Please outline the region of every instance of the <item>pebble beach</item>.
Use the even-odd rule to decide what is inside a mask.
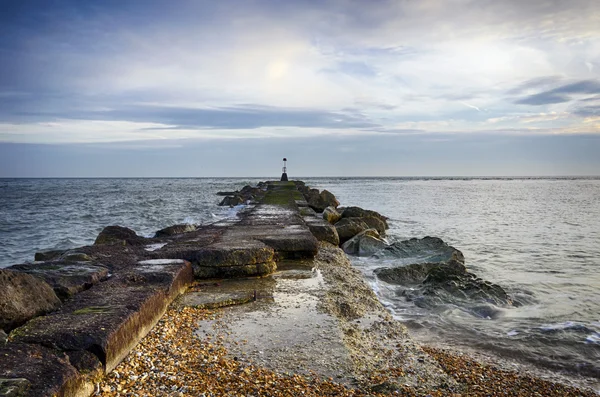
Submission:
[[[198,321],[218,319],[219,311],[186,307],[181,309],[171,308],[158,324],[127,357],[103,382],[98,384],[95,395],[108,397],[121,396],[311,396],[383,396],[391,395],[410,396],[493,396],[538,397],[543,396],[570,397],[596,397],[595,393],[503,370],[456,355],[447,351],[424,347],[424,351],[436,360],[447,374],[456,380],[458,386],[445,390],[431,390],[426,394],[409,387],[396,390],[380,391],[349,387],[328,379],[288,373],[281,373],[260,367],[241,364],[236,358],[229,355],[223,343],[227,336],[225,332],[217,338],[200,338],[195,333]],[[377,374],[381,389],[386,387],[386,374]]]
[[[267,354],[243,354],[253,340],[240,339],[234,318],[249,310],[259,310],[260,301],[216,309],[205,309],[181,304],[186,299],[178,299],[150,332],[120,364],[96,388],[95,396],[177,396],[388,396],[392,395],[430,397],[452,396],[553,397],[596,397],[595,392],[557,383],[476,360],[460,352],[420,345],[412,339],[403,325],[393,319],[364,282],[361,273],[352,267],[346,256],[337,248],[322,243],[314,264],[323,275],[324,285],[312,289],[319,302],[316,310],[333,318],[342,331],[341,340],[348,350],[352,364],[347,376],[332,377],[320,370],[316,362],[331,355],[325,350],[310,354],[310,346],[293,348],[314,356],[304,361],[303,370],[296,370],[296,354],[276,355],[266,359]],[[268,303],[274,318],[283,314]],[[201,284],[189,289],[195,292],[206,287]],[[212,332],[198,332],[208,324]],[[336,358],[330,358],[329,364],[336,364]],[[276,328],[265,328],[270,335]],[[303,302],[298,302],[301,311]]]

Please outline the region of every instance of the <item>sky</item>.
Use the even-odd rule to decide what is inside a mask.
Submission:
[[[287,157],[289,177],[302,176],[529,176],[600,175],[600,2],[596,0],[299,0],[295,1],[237,0],[204,1],[112,0],[1,0],[0,31],[0,177],[128,177],[279,176],[282,157]]]

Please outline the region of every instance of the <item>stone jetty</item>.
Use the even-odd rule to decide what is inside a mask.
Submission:
[[[71,250],[36,253],[35,262],[0,270],[0,397],[29,396],[258,395],[487,395],[485,386],[480,386],[482,394],[473,393],[472,385],[452,371],[465,361],[441,351],[423,349],[410,338],[404,326],[391,318],[357,270],[352,267],[346,254],[367,255],[408,250],[419,241],[390,247],[382,237],[388,227],[387,218],[375,212],[353,207],[341,209],[333,193],[311,189],[300,181],[271,181],[234,192],[222,192],[222,205],[248,204],[236,217],[205,226],[176,225],[157,231],[153,238],[144,238],[124,226],[107,226],[98,236],[94,244]],[[464,272],[462,253],[448,246],[448,261]],[[420,280],[441,267],[412,268],[410,276]],[[585,391],[561,387],[559,395],[593,395]],[[535,379],[537,390],[552,390],[553,384]],[[407,276],[387,271],[394,280],[404,280]]]

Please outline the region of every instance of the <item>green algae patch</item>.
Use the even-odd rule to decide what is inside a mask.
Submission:
[[[262,204],[292,207],[296,207],[295,200],[304,200],[300,190],[299,192],[293,182],[277,182],[269,186],[270,187],[261,201]]]
[[[78,309],[72,312],[75,316],[76,315],[97,314],[110,313],[114,310],[114,307],[108,306],[90,306],[84,308]]]

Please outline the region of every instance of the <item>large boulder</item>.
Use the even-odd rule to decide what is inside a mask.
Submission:
[[[331,224],[334,224],[340,220],[342,216],[341,215],[334,207],[330,206],[328,206],[323,210],[322,217],[324,220]]]
[[[334,225],[338,233],[338,235],[342,244],[358,234],[363,231],[371,228],[359,218],[343,218]]]
[[[451,246],[446,243],[440,238],[427,236],[421,239],[414,238],[398,242],[394,242],[377,253],[376,256],[380,258],[391,257],[404,259],[409,258],[416,263],[423,263],[430,262],[434,263],[441,262],[445,262],[453,259],[464,264],[464,257],[462,252]],[[341,220],[348,219],[355,219],[353,218],[344,218]]]
[[[517,305],[501,286],[479,278],[474,274],[466,271],[464,267],[458,266],[459,262],[455,261],[450,261],[454,265],[446,264],[433,268],[428,274],[423,283],[424,288],[422,290],[423,294],[433,296],[437,298],[444,297],[439,293],[442,291],[453,298],[486,303],[490,303],[498,306],[511,305]]]
[[[348,254],[362,256],[369,256],[379,251],[387,245],[380,237],[379,232],[375,229],[367,229],[347,241],[342,245],[342,249]]]
[[[82,291],[90,288],[94,285],[108,278],[108,269],[100,264],[81,262],[60,261],[40,263],[28,264],[22,264],[11,266],[9,269],[33,275],[47,282],[54,290],[57,296],[63,301]]]
[[[339,202],[333,194],[326,190],[320,192],[316,189],[310,189],[307,195],[305,195],[306,200],[309,206],[319,213],[324,211],[328,207],[332,207],[337,208]]]
[[[0,269],[0,328],[6,331],[9,331],[23,324],[30,319],[54,310],[58,308],[62,303],[55,293],[52,287],[42,280],[29,274],[19,272],[5,269]]]
[[[34,258],[35,261],[48,261],[58,259],[62,254],[66,252],[65,250],[50,250],[46,251],[36,252]]]
[[[171,236],[185,233],[194,231],[198,228],[192,224],[178,224],[168,227],[164,228],[160,230],[155,233],[155,237],[167,237]]]
[[[323,221],[323,220],[317,218],[316,221],[305,221],[310,231],[313,235],[318,241],[324,241],[332,244],[336,246],[340,244],[339,236],[335,227],[332,225]]]
[[[136,234],[135,231],[125,227],[114,225],[116,226],[108,226],[103,229],[97,237],[93,245],[141,245],[146,244],[146,239]]]
[[[387,230],[387,226],[386,222],[377,217],[373,216],[367,216],[359,218],[364,222],[371,228],[377,230],[380,235],[384,235],[386,228]]]
[[[384,225],[385,229],[389,228],[387,221],[387,217],[386,217],[375,211],[371,210],[366,210],[362,208],[354,206],[350,206],[343,209],[341,213],[343,218],[355,218],[374,217],[379,219]]]
[[[379,279],[391,284],[404,285],[419,284],[423,282],[434,268],[442,267],[447,270],[454,272],[454,268],[459,272],[463,273],[466,272],[466,268],[462,263],[455,261],[449,261],[448,263],[440,262],[432,262],[412,264],[408,265],[389,268],[377,268],[374,272]]]
[[[239,195],[235,195],[233,196],[228,196],[224,197],[222,201],[217,205],[221,206],[226,206],[233,207],[244,203],[244,199]]]
[[[450,260],[446,262],[414,264],[392,268],[381,268],[374,271],[379,279],[392,284],[408,287],[402,291],[402,295],[420,307],[433,307],[445,304],[458,305],[468,310],[477,316],[488,317],[493,317],[497,311],[493,306],[518,306],[520,302],[515,302],[501,286],[492,283],[478,278],[475,274],[468,272],[464,264],[456,260]]]

